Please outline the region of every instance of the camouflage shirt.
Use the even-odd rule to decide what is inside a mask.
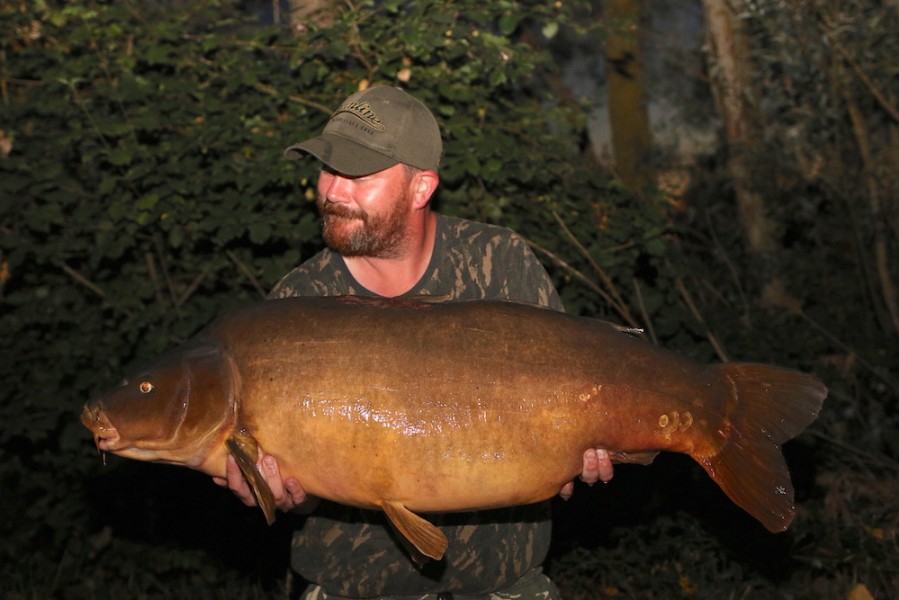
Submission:
[[[428,515],[428,519],[439,526],[450,542],[444,559],[416,568],[380,511],[365,511],[323,502],[294,535],[291,566],[308,581],[318,584],[317,597],[367,598],[376,597],[420,597],[441,592],[472,597],[515,587],[520,579],[538,580],[534,576],[545,558],[550,542],[549,503],[472,513]],[[440,295],[452,300],[507,299],[546,306],[562,311],[561,301],[542,266],[520,236],[504,228],[438,215],[435,249],[423,277],[405,296]],[[355,281],[341,255],[325,249],[286,275],[270,293],[271,298],[304,295],[375,295]],[[552,597],[551,582],[539,574],[540,592],[529,597]]]

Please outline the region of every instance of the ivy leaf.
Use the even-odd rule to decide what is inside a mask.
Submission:
[[[266,243],[270,238],[272,229],[270,225],[266,223],[254,223],[248,227],[249,238],[252,243],[260,245]]]

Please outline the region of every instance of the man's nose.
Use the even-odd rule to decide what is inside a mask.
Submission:
[[[328,178],[322,191],[325,199],[330,202],[339,203],[348,203],[351,199],[351,181],[347,178],[343,177],[338,174],[330,174]]]

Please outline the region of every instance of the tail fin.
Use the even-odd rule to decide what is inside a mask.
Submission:
[[[725,445],[716,456],[696,458],[730,498],[761,522],[771,532],[785,532],[795,515],[794,493],[787,466],[780,445],[796,436],[815,420],[827,393],[827,388],[814,376],[794,370],[759,364],[729,363],[713,366],[732,384],[735,394],[734,413],[727,416],[730,427]]]

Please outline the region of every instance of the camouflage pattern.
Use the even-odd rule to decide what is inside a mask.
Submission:
[[[439,526],[450,542],[444,560],[416,567],[380,511],[366,511],[323,502],[293,536],[292,568],[311,584],[302,597],[311,600],[340,600],[351,598],[487,600],[559,598],[556,588],[540,569],[549,547],[551,530],[549,503],[472,513],[428,515],[428,519]],[[431,261],[423,277],[405,296],[427,295],[444,296],[447,300],[508,299],[562,310],[561,302],[545,271],[521,237],[504,228],[438,215],[437,235]],[[270,297],[284,297],[300,295],[375,295],[355,281],[340,255],[327,248],[286,275],[272,291]]]
[[[415,565],[381,512],[348,508],[330,503],[323,503],[294,536],[291,562],[294,569],[307,580],[314,582],[301,598],[320,597],[341,600],[345,598],[419,598],[428,600],[469,598],[486,599],[515,598],[530,599],[559,597],[555,587],[540,569],[549,547],[551,531],[549,503],[479,512],[426,516],[447,535],[449,546],[444,559],[438,562],[430,561],[421,566]]]
[[[444,296],[452,300],[509,299],[563,310],[561,302],[547,274],[522,237],[504,228],[442,215],[438,215],[437,235],[430,264],[418,284],[403,296],[431,295]],[[270,293],[270,297],[349,295],[371,296],[375,295],[357,282],[347,268],[342,257],[329,249],[324,249],[285,276]]]

